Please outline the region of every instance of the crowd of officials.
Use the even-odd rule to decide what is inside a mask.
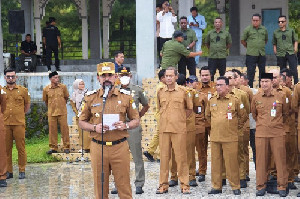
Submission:
[[[156,88],[157,102],[156,111],[157,131],[144,154],[150,161],[154,161],[154,153],[159,145],[160,157],[160,165],[159,184],[155,194],[167,194],[169,187],[179,186],[182,194],[190,194],[190,187],[199,186],[198,182],[204,182],[207,170],[207,159],[208,137],[210,138],[211,154],[211,189],[208,194],[222,194],[222,187],[228,180],[234,195],[241,195],[241,188],[246,188],[249,180],[249,141],[252,148],[256,171],[256,196],[263,196],[266,192],[278,194],[283,197],[289,195],[289,189],[297,189],[293,181],[299,181],[298,148],[298,117],[300,97],[300,85],[298,79],[296,52],[298,48],[298,37],[294,30],[288,27],[285,15],[278,18],[279,29],[274,32],[272,41],[279,68],[265,72],[265,45],[268,39],[267,30],[261,24],[261,16],[257,14],[252,15],[252,23],[244,31],[241,42],[247,49],[246,61],[247,75],[236,69],[226,71],[226,59],[232,40],[229,32],[222,28],[222,18],[214,19],[214,30],[209,31],[204,41],[209,50],[208,66],[201,67],[200,74],[196,74],[197,56],[201,56],[202,31],[206,28],[206,22],[195,7],[191,8],[191,16],[182,16],[179,21],[180,28],[176,31],[173,24],[177,19],[168,1],[164,1],[157,15],[159,49],[161,60],[161,69],[158,75],[160,82]],[[61,83],[57,72],[51,72],[50,63],[52,50],[57,58],[55,62],[56,69],[60,71],[57,50],[60,45],[60,34],[55,25],[55,18],[50,18],[51,23],[44,29],[43,42],[46,48],[50,84],[43,89],[43,99],[48,109],[49,137],[49,154],[58,153],[57,136],[57,128],[59,123],[62,135],[64,153],[70,153],[70,145],[66,106],[69,100],[76,117],[83,152],[90,152],[94,181],[94,190],[96,198],[108,198],[109,190],[109,175],[113,173],[115,186],[111,193],[119,194],[120,198],[133,198],[130,182],[130,151],[135,164],[135,180],[136,194],[142,194],[145,181],[145,170],[142,156],[140,119],[149,110],[149,101],[143,89],[131,83],[132,76],[129,68],[123,66],[124,56],[123,52],[115,52],[115,63],[105,62],[97,65],[97,79],[100,84],[100,89],[88,92],[82,79],[75,80],[71,99],[66,85]],[[13,140],[15,140],[18,153],[19,179],[25,179],[26,154],[25,147],[25,114],[30,108],[30,95],[28,89],[16,84],[17,75],[13,69],[6,69],[5,74],[6,86],[0,88],[0,187],[7,186],[6,179],[13,178],[12,157]],[[256,63],[259,68],[260,89],[254,89],[253,85]],[[113,123],[104,123],[106,117],[114,118]],[[199,165],[197,170],[195,150],[198,154]],[[47,42],[46,38],[56,40],[55,44]],[[220,75],[214,83],[217,68]],[[186,68],[190,76],[186,79]]]

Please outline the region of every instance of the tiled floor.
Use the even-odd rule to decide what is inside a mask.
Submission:
[[[26,169],[26,180],[18,180],[18,172],[15,167],[14,178],[7,180],[8,184],[8,188],[0,188],[0,198],[17,198],[15,199],[32,198],[93,198],[93,178],[90,163],[71,163],[59,162],[61,163],[37,164],[29,164]],[[154,193],[158,185],[159,173],[159,163],[155,163],[145,162],[146,178],[146,182],[144,188],[145,193],[141,195],[135,195],[134,178],[134,165],[131,161],[131,181],[134,198],[145,198],[149,199],[156,198],[223,198],[234,198],[229,184],[223,187],[223,193],[217,196],[208,196],[207,193],[211,186],[210,179],[210,161],[208,164],[208,174],[206,177],[206,182],[200,183],[198,187],[191,189],[192,194],[187,196],[181,194],[178,186],[174,188],[169,188],[169,193],[159,196]],[[255,176],[254,165],[251,161],[250,166],[250,176],[251,180],[248,184],[248,189],[242,189],[242,194],[240,198],[255,198]],[[291,198],[295,198],[298,191],[296,190],[290,192],[289,197]],[[266,194],[267,199],[279,196]],[[113,187],[112,176],[110,179],[110,189]],[[118,197],[110,194],[109,198],[118,198]]]

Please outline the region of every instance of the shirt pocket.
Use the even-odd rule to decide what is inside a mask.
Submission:
[[[23,103],[24,101],[23,97],[19,95],[14,98],[14,99],[17,105],[18,104],[19,105]]]
[[[177,109],[181,108],[183,105],[183,99],[181,98],[174,98],[173,101],[173,107]]]
[[[92,107],[91,109],[92,121],[94,124],[98,124],[101,123],[102,109],[99,107]]]
[[[160,110],[165,110],[167,105],[167,99],[166,98],[162,98],[160,101]]]

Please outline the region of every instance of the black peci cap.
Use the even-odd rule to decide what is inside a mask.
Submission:
[[[273,73],[262,73],[261,75],[261,79],[269,79],[273,80]]]

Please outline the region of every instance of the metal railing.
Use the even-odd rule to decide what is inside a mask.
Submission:
[[[60,50],[59,48],[59,57],[61,60],[68,59],[82,59],[82,42],[80,41],[62,41],[62,45]],[[110,56],[111,57],[113,57],[115,51],[123,51],[126,57],[129,58],[135,58],[136,56],[136,41],[134,40],[113,40],[109,42]],[[9,40],[3,40],[3,51],[6,53],[16,54],[20,54],[21,41],[15,42],[17,41]],[[45,54],[42,48],[41,51],[41,55]],[[16,44],[17,42],[17,46],[16,48]]]

